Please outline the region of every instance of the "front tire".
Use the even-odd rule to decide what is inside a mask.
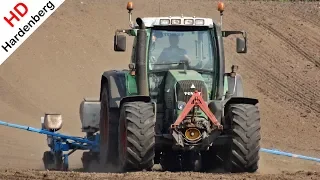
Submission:
[[[139,171],[144,170],[149,170],[153,167],[154,163],[155,151],[155,116],[154,109],[152,103],[148,103],[139,101],[137,102],[127,102],[122,105],[120,112],[120,117],[118,130],[119,134],[118,137],[119,167],[121,172],[126,171],[135,170]]]
[[[247,172],[253,173],[253,172],[257,171],[259,158],[260,142],[261,137],[260,132],[261,127],[260,124],[260,114],[257,106],[249,104],[230,104],[226,116],[227,121],[231,123],[231,131],[227,133],[233,138],[229,145],[227,149],[227,154],[225,158],[225,167],[228,172],[236,173]]]

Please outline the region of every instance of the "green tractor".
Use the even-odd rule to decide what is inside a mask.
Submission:
[[[99,160],[102,165],[110,164],[120,172],[150,170],[156,164],[160,164],[162,169],[168,171],[213,171],[217,169],[222,169],[227,172],[255,172],[258,168],[260,144],[260,118],[257,99],[244,97],[241,75],[236,73],[237,66],[232,66],[231,72],[225,73],[225,63],[223,38],[233,34],[239,34],[243,37],[236,39],[237,53],[247,53],[247,41],[246,32],[240,31],[222,31],[221,26],[209,18],[172,16],[168,17],[157,17],[137,18],[135,23],[131,23],[131,28],[116,31],[114,39],[114,51],[126,51],[126,35],[134,37],[131,60],[128,70],[110,70],[103,73],[101,80],[101,87],[99,105],[100,117],[99,121],[100,141],[100,153]],[[131,22],[132,3],[128,2],[128,8]],[[218,9],[222,17],[224,4],[219,4]]]

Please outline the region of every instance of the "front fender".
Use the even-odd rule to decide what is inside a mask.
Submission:
[[[259,100],[254,98],[242,97],[233,97],[229,98],[227,101],[226,99],[225,106],[226,106],[230,104],[248,104],[255,105],[259,103]]]
[[[126,85],[126,71],[112,70],[110,71],[105,71],[102,76],[101,78],[100,95],[100,102],[101,100],[101,96],[103,87],[106,86],[109,91],[109,95],[110,99],[109,100],[109,104],[110,108],[119,108],[120,106],[120,102],[122,98],[127,96]]]
[[[140,101],[147,102],[145,103],[151,102],[151,97],[149,96],[143,96],[138,95],[134,96],[128,96],[121,99],[120,104],[120,108],[124,103],[129,102]]]

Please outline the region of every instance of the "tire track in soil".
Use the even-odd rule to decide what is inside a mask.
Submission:
[[[287,38],[278,31],[273,28],[270,26],[266,24],[261,22],[261,21],[256,20],[249,16],[247,16],[245,17],[256,23],[257,25],[262,27],[268,30],[276,36],[282,40],[295,50],[309,61],[316,65],[316,67],[320,69],[320,61],[315,60],[314,58],[310,56],[310,55],[299,47],[289,39]]]
[[[254,22],[259,26],[261,26],[266,29],[268,30],[286,43],[300,54],[309,61],[316,65],[316,67],[320,67],[320,61],[318,61],[301,48],[298,46],[288,38],[283,35],[278,31],[266,23],[262,23],[262,22],[259,18],[264,20],[265,21],[264,17],[273,18],[271,17],[276,17],[274,21],[278,20],[280,19],[284,21],[288,24],[291,23],[291,22],[284,18],[278,15],[276,16],[273,14],[269,12],[265,11],[263,13],[267,14],[264,16],[262,16],[259,13],[260,17],[257,19],[252,18],[257,16],[253,16],[259,14],[253,14],[254,11],[249,12],[250,16],[246,15],[247,14],[239,13],[241,12],[234,9],[233,10],[237,11],[238,14],[241,14],[250,20]],[[313,42],[312,47],[315,48],[315,46],[320,48],[320,46],[319,41],[318,41],[313,38],[309,38],[303,34],[300,33],[301,37],[305,36],[305,38],[308,38],[308,42]],[[307,22],[311,23],[313,22],[315,23],[311,25],[315,25],[319,24],[310,18],[307,18]],[[293,27],[297,26],[293,24],[289,27]],[[312,37],[313,33],[311,33],[309,37]],[[298,33],[303,31],[298,31],[294,33]],[[300,16],[306,16],[301,14],[300,14]],[[300,10],[298,13],[301,12]],[[274,20],[270,21],[273,22],[273,21]]]
[[[320,114],[320,104],[316,104],[313,100],[307,100],[310,99],[320,98],[319,89],[314,87],[314,85],[310,85],[306,86],[306,84],[301,85],[297,83],[295,86],[291,86],[285,83],[281,82],[281,80],[271,73],[270,73],[265,69],[259,67],[259,62],[253,61],[256,63],[252,63],[253,67],[259,71],[264,73],[255,73],[256,75],[263,76],[265,81],[269,82],[268,86],[271,86],[281,91],[283,95],[287,97],[286,99],[294,98],[297,104],[301,106],[307,107],[311,109],[315,112]],[[282,35],[282,34],[266,24],[265,24],[260,21],[254,19],[247,15],[241,13],[238,11],[236,13],[248,19],[258,26],[262,27],[272,32],[275,36],[279,38],[286,43],[309,61],[315,64],[320,69],[320,62],[316,61],[309,55],[304,51],[288,39]],[[290,71],[285,73],[283,69],[279,69],[276,65],[275,67],[278,71],[286,76],[289,74],[294,75]],[[298,79],[304,82],[304,79],[300,78],[300,76],[295,76],[295,79]],[[263,53],[259,55],[267,59],[268,57]],[[258,87],[262,92],[267,93],[263,88]],[[308,98],[307,95],[315,95],[312,97]],[[304,89],[308,93],[301,93]],[[252,59],[247,59],[249,63]],[[273,99],[274,99],[271,93],[270,95]],[[248,66],[248,63],[244,63],[247,64]]]
[[[246,63],[246,62],[250,62],[251,59],[246,58],[246,61],[244,64],[249,67],[256,70],[252,73],[268,82],[268,86],[272,89],[278,89],[277,93],[283,97],[287,97],[286,100],[291,98],[295,99],[297,103],[301,106],[305,106],[308,107],[318,113],[320,113],[320,105],[316,105],[316,107],[310,106],[310,101],[308,101],[305,97],[304,99],[304,94],[300,93],[297,91],[293,90],[290,86],[286,84],[281,82],[276,76],[271,73],[269,73],[266,69],[262,68],[256,63]],[[258,89],[273,99],[279,101],[279,100],[275,98],[273,93],[270,93],[261,87],[258,86]],[[264,55],[262,56],[268,58],[266,57],[268,56]],[[298,86],[302,88],[304,87],[300,86]],[[300,101],[302,104],[299,103]],[[300,111],[303,112],[305,111]]]
[[[312,2],[305,1],[301,1],[298,3],[302,3],[307,6],[310,5],[310,4],[316,6],[314,7],[310,7],[312,8],[311,10],[309,9],[305,11],[303,12],[305,13],[301,13],[301,10],[297,7],[293,6],[291,10],[293,15],[303,17],[305,21],[310,23],[317,27],[318,28],[320,28],[320,19],[316,19],[313,17],[317,15],[316,13],[320,14],[320,11],[318,10],[320,7],[320,3],[317,5],[313,4],[315,3],[311,1]],[[285,6],[285,10],[288,10],[287,6],[286,8]]]
[[[318,113],[320,113],[320,105],[317,105],[312,102],[314,101],[309,101],[308,98],[304,97],[308,94],[302,93],[298,90],[297,91],[291,86],[285,83],[281,82],[281,80],[264,68],[261,68],[261,67],[258,62],[251,63],[247,63],[245,62],[249,62],[253,59],[245,58],[247,60],[242,63],[251,68],[257,70],[252,72],[253,73],[257,76],[261,77],[265,81],[269,82],[268,86],[278,90],[277,93],[280,91],[281,94],[279,94],[287,100],[292,98],[296,100],[296,104],[297,103],[301,106],[309,107],[309,108]],[[275,99],[273,95],[275,95],[273,93],[269,93],[265,90],[258,86],[259,89],[263,92],[268,94],[268,96],[278,101],[278,99]],[[304,86],[295,84],[297,85],[296,87],[303,89],[311,89],[311,91],[316,90],[308,87],[306,88]],[[270,58],[265,54],[260,54],[260,57],[266,58]],[[301,102],[302,104],[298,103]]]

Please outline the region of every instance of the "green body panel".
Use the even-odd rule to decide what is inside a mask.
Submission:
[[[138,95],[137,83],[136,82],[135,76],[133,76],[128,72],[126,72],[126,85],[127,93],[126,91],[127,96],[131,96]],[[132,29],[129,31],[129,35],[132,36],[134,36],[134,41],[132,49],[131,62],[135,62],[135,52],[137,37],[137,33],[138,29]],[[150,36],[150,29],[146,29],[147,33],[147,42],[146,47],[149,47],[149,40],[148,40]],[[148,57],[148,49],[147,52],[146,57]],[[147,78],[147,75],[146,76]]]
[[[126,81],[126,87],[127,93],[126,91],[127,96],[133,96],[138,94],[136,80],[134,76],[133,76],[128,72],[125,73]]]
[[[203,78],[200,73],[197,72],[193,70],[185,70],[187,71],[181,70],[169,70],[166,77],[165,82],[165,88],[164,95],[166,102],[166,104],[167,108],[171,109],[175,109],[177,113],[176,116],[178,116],[182,111],[177,108],[177,105],[175,101],[175,90],[176,84],[178,81],[185,80],[198,80],[203,81]],[[126,81],[126,85],[127,93],[126,91],[127,96],[133,96],[138,95],[137,90],[137,86],[135,76],[133,76],[128,72],[125,73]],[[201,116],[202,116],[206,118],[206,116],[202,111]],[[204,100],[208,102],[208,99]],[[206,88],[208,88],[207,86],[206,84]],[[170,103],[167,102],[172,102]]]

